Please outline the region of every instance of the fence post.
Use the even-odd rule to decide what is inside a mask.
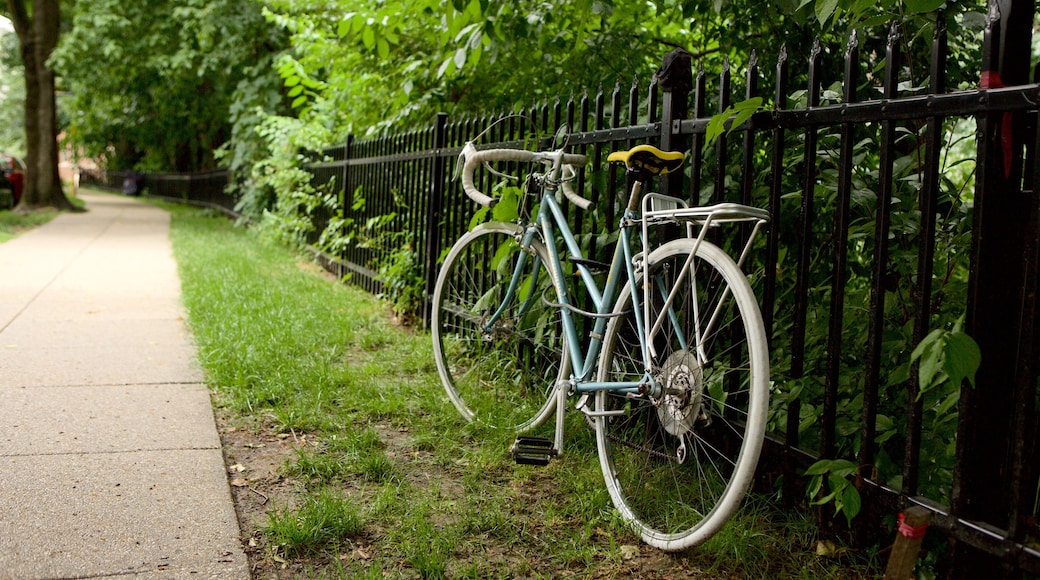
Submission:
[[[967,305],[966,330],[977,342],[983,355],[974,386],[961,386],[957,450],[951,508],[953,515],[1007,529],[1012,537],[1021,536],[1021,520],[1031,514],[1031,504],[1023,497],[1022,482],[1013,481],[1034,458],[1021,455],[1032,442],[1024,438],[1035,415],[1036,368],[1035,251],[1037,233],[1036,192],[1023,190],[1023,151],[1028,140],[1024,113],[991,112],[980,115],[973,239]],[[1032,27],[1035,7],[1033,0],[990,0],[983,51],[982,89],[1029,83]],[[953,576],[960,578],[979,578],[1001,569],[1001,561],[956,542],[953,547]],[[1032,291],[1025,289],[1028,281],[1033,287]]]
[[[439,112],[435,117],[434,136],[434,144],[435,150],[432,164],[429,205],[429,218],[426,223],[426,240],[424,268],[425,284],[425,295],[423,309],[423,326],[429,329],[432,313],[432,298],[438,272],[437,263],[442,244],[440,233],[444,215],[444,206],[446,161],[443,150],[447,144],[447,124],[448,114]]]
[[[681,121],[688,116],[689,102],[689,95],[693,87],[692,53],[680,48],[674,50],[666,55],[661,66],[656,75],[663,93],[661,121],[660,148],[665,151],[682,151],[686,146],[681,131]],[[661,183],[662,193],[681,198],[682,182],[682,172],[676,172],[668,175]]]
[[[930,512],[919,506],[913,506],[900,515],[900,521],[894,545],[887,566],[884,580],[907,580],[915,577],[913,573],[922,542],[930,519]]]

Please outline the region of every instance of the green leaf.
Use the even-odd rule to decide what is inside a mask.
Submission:
[[[862,505],[860,495],[855,486],[849,485],[845,489],[842,495],[842,505],[841,510],[850,524],[852,519],[856,517],[861,510]]]
[[[437,72],[437,79],[443,78],[448,68],[448,67],[452,65],[452,59],[447,57],[442,63]]]
[[[514,189],[505,189],[498,202],[494,207],[492,211],[493,218],[498,221],[508,222],[514,222],[519,219],[518,202],[518,197]]]
[[[491,261],[491,267],[494,272],[505,275],[510,273],[514,265],[512,258],[513,253],[517,245],[505,243],[499,246]]]
[[[728,116],[726,110],[720,113],[712,116],[706,128],[706,147],[713,143],[724,131],[725,122]]]
[[[476,211],[470,221],[468,229],[472,230],[474,228],[485,221],[489,211],[488,207],[482,207]]]
[[[284,83],[286,87],[294,87],[300,84],[301,78],[297,75],[294,74],[286,78]]]
[[[833,463],[833,460],[821,459],[816,462],[806,470],[805,475],[820,475],[829,472]]]
[[[745,123],[757,112],[761,109],[763,101],[761,97],[754,97],[730,106],[716,115],[712,116],[706,128],[706,135],[705,148],[709,148],[722,133],[728,134]],[[727,121],[730,123],[727,129]]]
[[[927,345],[919,361],[919,388],[924,391],[931,387],[936,376],[941,369],[942,347],[942,342],[932,342]]]
[[[973,387],[975,383],[975,374],[981,362],[981,352],[976,342],[969,336],[962,332],[951,332],[947,338],[943,369],[949,377],[950,381],[955,385],[959,385],[966,377]]]
[[[290,108],[298,108],[305,104],[307,100],[307,95],[302,95],[293,100]]]
[[[934,380],[941,368],[941,359],[947,331],[943,329],[935,329],[920,342],[911,354],[911,361],[919,360],[918,379],[919,387],[922,393],[931,387]]]
[[[303,93],[304,87],[298,84],[296,86],[292,87],[288,93],[287,93],[289,97],[296,97]]]
[[[923,355],[925,349],[931,344],[940,340],[945,333],[945,330],[941,329],[936,329],[929,333],[914,349],[911,354],[911,361],[915,360]]]
[[[741,126],[749,120],[761,107],[763,99],[760,97],[755,97],[741,102],[734,106],[736,114],[729,128],[730,132]]]
[[[838,5],[838,0],[816,0],[815,9],[817,18],[821,25],[825,25],[835,11]]]
[[[466,62],[466,51],[463,47],[456,50],[454,57],[454,64],[457,70],[461,70],[464,66]]]
[[[376,37],[375,30],[370,26],[363,29],[362,36],[362,41],[366,49],[371,49],[375,47],[376,43]]]
[[[912,14],[930,13],[939,9],[945,2],[945,0],[905,0],[904,4],[908,12]]]

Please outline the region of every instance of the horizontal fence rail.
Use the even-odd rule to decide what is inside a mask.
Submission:
[[[851,525],[858,541],[880,542],[892,534],[883,519],[914,505],[931,511],[931,526],[949,543],[940,571],[951,577],[971,577],[984,570],[1001,570],[1008,575],[1040,574],[1040,530],[1036,526],[1040,471],[1037,455],[1037,276],[1040,248],[1036,125],[1040,88],[1035,79],[1002,72],[1003,85],[993,82],[999,14],[993,8],[987,21],[981,89],[951,92],[946,89],[947,31],[942,15],[936,19],[929,60],[929,84],[920,95],[900,91],[905,60],[898,27],[887,31],[884,69],[869,78],[854,34],[830,68],[818,42],[805,57],[805,71],[794,70],[786,50],[781,50],[771,75],[762,72],[755,57],[741,76],[724,67],[712,92],[704,69],[693,71],[688,54],[674,53],[653,81],[534,106],[514,114],[455,120],[441,113],[429,127],[397,135],[348,141],[317,154],[309,167],[313,186],[330,200],[312,214],[315,227],[308,241],[323,250],[327,267],[371,292],[386,292],[381,268],[405,259],[423,286],[427,309],[442,255],[481,215],[451,175],[464,143],[480,136],[478,147],[547,148],[563,126],[567,150],[589,156],[574,186],[594,204],[588,211],[568,206],[568,217],[589,259],[607,261],[605,233],[616,227],[625,185],[622,171],[605,165],[608,153],[645,142],[686,153],[685,171],[659,183],[661,190],[699,204],[733,201],[767,208],[773,219],[744,267],[760,299],[771,342],[773,385],[767,448],[759,471],[759,489],[778,490],[793,504],[806,497],[806,468],[823,459],[854,466],[849,482],[862,508]],[[960,356],[951,346],[960,328],[976,339],[983,358],[973,385],[919,381],[921,367],[942,359],[910,355],[935,335],[949,356]],[[224,174],[188,177],[144,175],[148,192],[233,208],[231,200],[216,193]],[[707,138],[716,114],[731,115],[739,103],[758,97],[764,102],[743,124]],[[499,192],[500,178],[480,169],[476,183],[484,192]],[[817,515],[822,527],[839,530],[832,507]],[[505,162],[495,169],[524,178],[525,167]],[[117,189],[127,175],[110,174],[97,179]],[[840,79],[823,79],[826,70],[842,70]],[[841,80],[841,95],[822,88]],[[1029,62],[1028,42],[1017,58]],[[803,102],[792,103],[796,84]]]

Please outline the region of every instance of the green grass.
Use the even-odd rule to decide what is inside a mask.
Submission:
[[[8,241],[20,234],[31,229],[47,223],[59,214],[57,210],[45,209],[43,210],[37,210],[26,213],[16,212],[8,210],[0,210],[0,243]]]
[[[290,556],[314,552],[327,546],[345,541],[361,532],[364,522],[364,517],[359,508],[349,500],[328,489],[322,489],[316,495],[306,498],[303,506],[295,510],[286,508],[271,510],[265,531],[276,545],[282,548],[285,554]]]
[[[298,565],[307,577],[501,577],[614,576],[631,574],[620,548],[640,544],[614,512],[602,481],[592,433],[578,414],[570,413],[566,455],[545,468],[515,466],[507,455],[513,435],[464,423],[448,401],[436,375],[429,334],[392,325],[388,307],[371,296],[328,279],[291,252],[221,218],[199,210],[166,206],[174,215],[171,234],[182,280],[183,298],[206,377],[225,416],[242,428],[268,429],[308,439],[278,472],[295,485],[292,500],[273,504],[261,529],[268,549]],[[682,554],[655,554],[678,574],[687,569],[711,570],[711,575],[741,577],[861,577],[866,574],[843,567],[849,559],[821,561],[814,555],[815,529],[805,516],[783,514],[766,497],[753,500],[708,544]],[[373,556],[365,561],[345,560],[339,556],[362,544]]]

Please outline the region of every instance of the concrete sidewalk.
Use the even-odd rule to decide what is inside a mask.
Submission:
[[[135,575],[177,578],[249,578],[209,395],[194,361],[194,348],[183,319],[179,280],[168,237],[169,214],[137,200],[114,195],[84,194],[89,212],[61,215],[48,224],[0,246],[0,578],[88,578]]]

